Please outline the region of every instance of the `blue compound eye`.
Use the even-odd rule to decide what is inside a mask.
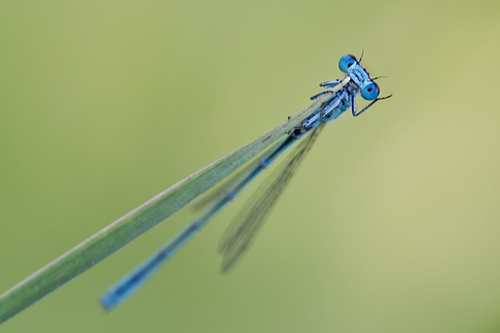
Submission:
[[[379,87],[375,82],[371,82],[361,88],[361,96],[366,100],[372,100],[376,99],[379,95]]]
[[[347,69],[353,65],[357,63],[357,59],[352,55],[351,55],[347,54],[349,55],[344,55],[339,61],[339,69],[343,72],[347,72]]]

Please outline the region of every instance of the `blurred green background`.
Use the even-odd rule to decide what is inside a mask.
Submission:
[[[499,170],[500,114],[498,110],[500,5],[497,1],[190,1],[2,1],[0,5],[0,293],[167,187],[262,134],[309,104],[309,96],[319,91],[318,83],[343,76],[336,66],[341,55],[365,52],[363,64],[373,76],[388,75],[379,81],[382,96],[393,92],[394,98],[377,104],[361,117],[353,119],[348,113],[327,127],[271,215],[249,254],[230,276],[220,276],[217,242],[244,198],[229,207],[127,303],[108,314],[98,306],[98,296],[196,215],[187,208],[64,286],[2,325],[3,332],[500,332],[500,240]]]

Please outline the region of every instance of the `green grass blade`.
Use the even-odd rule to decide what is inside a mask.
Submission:
[[[194,173],[146,202],[95,234],[16,285],[0,296],[0,323],[6,320],[69,281],[167,218],[229,175],[236,169],[263,151],[297,125],[324,101],[328,97],[324,97],[315,101],[308,107],[277,127],[253,141],[237,149],[224,157]]]

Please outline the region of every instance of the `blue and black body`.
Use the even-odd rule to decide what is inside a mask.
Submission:
[[[265,169],[276,160],[279,156],[296,142],[301,142],[267,181],[263,183],[251,201],[237,217],[223,236],[219,249],[223,257],[222,268],[223,273],[229,271],[248,248],[265,217],[284,189],[302,160],[313,144],[324,124],[335,119],[351,107],[354,117],[362,113],[377,101],[388,97],[379,98],[379,87],[370,77],[368,72],[362,67],[353,55],[344,55],[339,62],[339,68],[347,75],[341,80],[334,80],[320,84],[325,90],[311,97],[311,99],[316,99],[327,94],[331,94],[324,102],[296,127],[292,129],[284,139],[268,151],[265,155],[228,190],[216,200],[214,204],[143,263],[109,289],[101,299],[101,303],[105,309],[111,309],[125,300],[132,294],[163,264],[171,257],[189,240]],[[356,107],[356,97],[359,92],[364,100],[373,101],[357,113]]]

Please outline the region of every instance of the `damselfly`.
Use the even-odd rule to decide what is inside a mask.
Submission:
[[[100,300],[104,308],[110,309],[124,301],[132,294],[163,264],[179,250],[187,241],[205,225],[247,185],[272,163],[275,159],[300,139],[300,143],[281,165],[259,188],[258,193],[231,225],[223,236],[219,249],[223,257],[222,266],[222,271],[227,272],[241,257],[248,248],[253,238],[271,207],[275,203],[306,154],[310,149],[321,130],[326,123],[335,119],[351,107],[353,116],[359,116],[376,102],[391,96],[379,98],[379,87],[360,64],[358,60],[352,55],[344,55],[339,62],[339,69],[347,75],[341,80],[334,80],[319,84],[326,89],[310,98],[316,99],[327,94],[331,94],[324,102],[296,127],[292,129],[284,139],[273,147],[255,164],[248,171],[244,172],[228,190],[216,200],[213,205],[149,258],[109,289]],[[365,100],[372,101],[360,111],[356,111],[356,97],[359,92]]]

